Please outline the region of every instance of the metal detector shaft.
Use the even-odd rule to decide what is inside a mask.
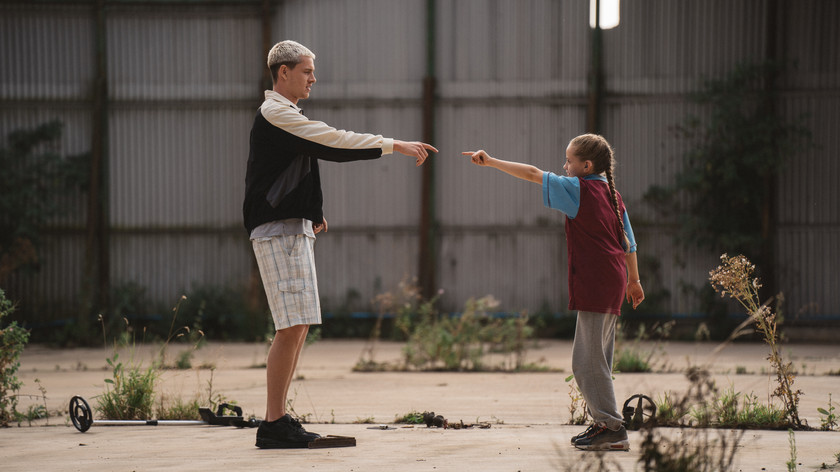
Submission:
[[[171,426],[204,425],[208,425],[207,422],[199,420],[93,420],[90,426]]]

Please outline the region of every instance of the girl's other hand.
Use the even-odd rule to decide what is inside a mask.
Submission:
[[[462,152],[462,155],[467,155],[471,157],[471,161],[475,164],[481,166],[488,166],[488,161],[491,157],[483,150],[479,150],[477,151],[470,151]]]
[[[627,283],[626,294],[626,298],[628,303],[632,303],[633,309],[635,309],[645,298],[643,289],[639,281],[631,281]]]

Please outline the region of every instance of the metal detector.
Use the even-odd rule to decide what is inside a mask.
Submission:
[[[622,411],[626,430],[638,430],[642,428],[655,425],[656,406],[652,399],[648,396],[643,394],[635,394],[625,401]],[[633,404],[635,400],[635,407]]]
[[[80,396],[73,396],[69,405],[69,415],[74,426],[79,432],[85,432],[95,425],[100,426],[176,426],[199,425],[211,425],[245,427],[255,427],[259,425],[259,420],[251,419],[245,420],[242,415],[242,409],[238,406],[225,403],[219,405],[216,415],[209,408],[199,408],[199,413],[203,420],[93,420],[92,411],[85,399]],[[227,408],[236,414],[234,416],[225,416],[224,412]]]

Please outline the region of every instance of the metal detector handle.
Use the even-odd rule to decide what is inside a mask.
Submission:
[[[224,414],[224,410],[227,409],[233,412],[235,416],[243,417],[242,408],[236,405],[231,405],[227,403],[223,403],[218,406],[216,415],[219,417],[225,416]]]

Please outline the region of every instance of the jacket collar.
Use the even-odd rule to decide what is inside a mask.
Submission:
[[[296,112],[301,113],[301,109],[293,103],[288,99],[279,93],[273,90],[265,90],[265,100],[273,100],[289,106],[293,108]]]

